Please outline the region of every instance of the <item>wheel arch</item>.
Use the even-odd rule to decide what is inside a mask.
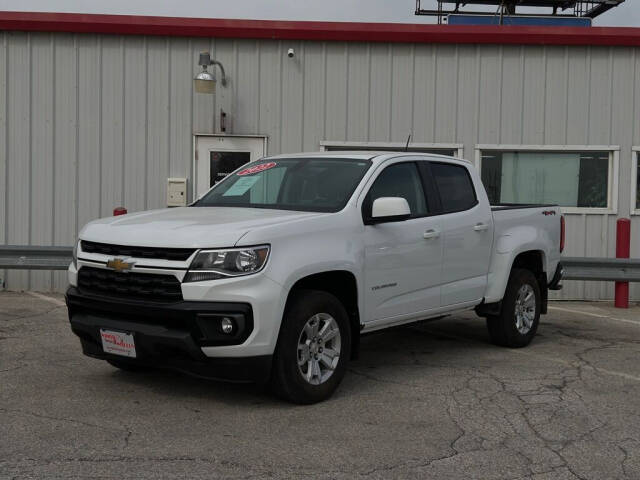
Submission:
[[[545,272],[546,267],[545,254],[544,250],[535,249],[519,252],[514,258],[511,266],[511,270],[514,268],[521,268],[530,270],[535,274]]]
[[[546,265],[546,254],[544,250],[538,248],[522,249],[521,251],[513,252],[509,255],[500,254],[494,266],[494,273],[489,275],[489,287],[483,303],[476,308],[478,314],[484,316],[494,314],[501,310],[501,305],[511,273],[514,268],[526,269],[532,272],[538,282],[541,294],[541,313],[547,314],[548,295]]]
[[[515,268],[526,269],[533,273],[538,283],[541,296],[541,313],[546,315],[548,307],[548,291],[545,252],[541,250],[528,250],[517,255],[514,259],[510,272]]]
[[[360,338],[360,313],[358,303],[358,290],[357,279],[353,272],[346,270],[328,270],[307,275],[297,280],[291,287],[288,293],[284,312],[286,313],[292,298],[296,291],[303,290],[317,290],[329,293],[337,298],[343,305],[348,314],[351,330],[351,354],[352,358],[357,358]]]

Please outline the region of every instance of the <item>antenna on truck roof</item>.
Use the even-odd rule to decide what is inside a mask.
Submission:
[[[409,145],[412,135],[412,133],[409,133],[405,147],[405,150],[403,151],[407,152],[408,151]]]

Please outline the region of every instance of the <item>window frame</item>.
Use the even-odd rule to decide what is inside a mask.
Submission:
[[[412,159],[402,159],[404,160],[381,165],[380,172],[375,172],[373,176],[368,180],[366,185],[362,192],[362,202],[360,208],[361,217],[365,226],[383,223],[394,223],[398,220],[380,221],[372,222],[373,218],[364,211],[368,207],[367,200],[368,196],[375,183],[383,172],[388,168],[403,164],[413,164],[416,170],[423,192],[427,213],[423,215],[413,215],[400,221],[408,221],[435,216],[439,214],[436,207],[431,205],[433,194],[427,190],[431,188],[428,178],[425,178],[425,173],[420,165],[420,160]]]
[[[591,207],[560,207],[563,214],[591,214],[610,215],[618,213],[619,176],[619,166],[620,146],[608,145],[519,145],[497,144],[479,144],[475,146],[475,165],[480,176],[482,175],[482,153],[487,151],[508,152],[530,152],[551,153],[555,152],[566,153],[579,153],[596,151],[609,153],[609,158],[607,192],[607,208]]]
[[[633,215],[640,215],[640,204],[636,204],[636,198],[638,189],[637,172],[639,164],[638,157],[640,154],[640,146],[633,146],[632,149],[632,157],[631,166],[632,170],[631,179],[630,214]]]
[[[375,141],[371,142],[365,141],[334,141],[324,140],[319,142],[320,146],[320,151],[333,151],[340,148],[371,150],[375,150],[382,148],[397,149],[397,151],[405,151],[406,146],[406,142],[383,142]],[[432,152],[426,152],[423,150],[452,150],[456,151],[454,158],[464,159],[464,144],[456,143],[422,143],[410,142],[407,151],[411,153],[434,155]],[[385,150],[380,150],[383,154]]]
[[[432,187],[435,191],[435,194],[438,200],[438,211],[437,215],[444,215],[470,211],[471,210],[479,205],[479,200],[475,185],[471,173],[467,167],[467,166],[455,163],[438,161],[436,160],[429,160],[426,165],[432,185]],[[472,189],[474,197],[474,203],[470,206],[468,208],[456,210],[445,210],[442,201],[442,194],[440,191],[431,168],[433,164],[449,165],[454,167],[461,168],[465,171]]]

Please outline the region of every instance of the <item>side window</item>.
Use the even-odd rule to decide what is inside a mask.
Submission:
[[[401,197],[406,199],[409,205],[412,217],[424,216],[428,214],[428,209],[420,176],[417,168],[414,163],[400,163],[386,167],[377,178],[368,193],[364,203],[364,213],[366,217],[370,217],[373,203],[377,198],[386,197]]]
[[[440,196],[443,213],[461,211],[470,209],[477,204],[477,199],[471,178],[466,168],[462,166],[452,164],[436,163],[431,163],[431,170],[433,178]]]

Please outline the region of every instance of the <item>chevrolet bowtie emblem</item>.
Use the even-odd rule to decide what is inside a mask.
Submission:
[[[114,270],[117,272],[121,272],[130,271],[134,264],[133,262],[129,263],[120,258],[114,258],[107,261],[106,267]]]

